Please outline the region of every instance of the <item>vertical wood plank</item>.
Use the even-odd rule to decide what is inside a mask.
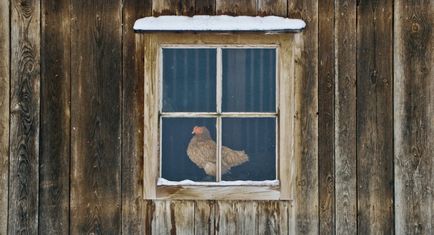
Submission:
[[[395,212],[396,220],[395,224],[396,234],[434,234],[434,228],[434,192],[433,188],[434,182],[434,88],[434,31],[433,27],[434,17],[434,2],[426,0],[418,0],[416,1],[396,1],[394,7],[394,99],[394,116],[395,124],[394,128],[395,170]]]
[[[289,229],[288,223],[289,219],[288,210],[291,204],[287,201],[283,201],[279,202],[275,201],[260,201],[256,202],[252,201],[217,201],[215,212],[215,234],[294,234]],[[196,222],[196,232],[198,227]],[[212,235],[214,230],[210,230]],[[199,234],[204,234],[202,233],[196,233]]]
[[[155,205],[154,201],[148,200],[147,200],[143,202],[142,208],[143,213],[144,213],[142,222],[143,224],[143,229],[141,230],[139,230],[140,227],[136,229],[135,229],[138,233],[139,234],[146,234],[144,235],[152,234],[153,218],[153,217],[155,213]]]
[[[125,0],[123,10],[123,18],[122,63],[123,67],[122,96],[122,182],[122,234],[144,234],[146,226],[144,218],[146,214],[145,202],[143,200],[143,142],[144,126],[143,121],[144,81],[144,50],[142,37],[138,37],[136,42],[136,36],[133,29],[133,25],[136,19],[151,15],[151,0]]]
[[[358,5],[357,20],[357,125],[357,189],[358,207],[357,218],[359,234],[393,234],[393,184],[393,136],[392,61],[393,40],[392,36],[393,12],[393,1],[360,1]]]
[[[121,159],[120,155],[121,143],[121,118],[120,105],[122,73],[122,67],[121,41],[122,35],[121,24],[122,6],[121,1],[107,1],[103,0],[91,1],[72,0],[71,62],[71,103],[71,128],[71,216],[70,233],[75,234],[85,233],[104,234],[121,233]]]
[[[319,234],[334,234],[335,230],[334,222],[335,218],[334,214],[335,206],[334,149],[334,88],[335,68],[334,64],[335,58],[334,35],[334,9],[334,0],[318,1],[319,22],[318,29],[318,37],[322,39],[318,41],[318,107],[319,111],[318,126],[318,139],[319,193]]]
[[[239,0],[235,1],[231,0],[216,0],[216,9],[217,15],[256,15],[256,0]]]
[[[291,202],[289,201],[279,201],[279,221],[278,221],[280,233],[278,234],[284,234],[288,235],[289,234],[294,234],[290,231],[289,230],[290,226],[289,225],[289,214],[288,214]]]
[[[41,68],[41,131],[40,146],[41,150],[39,171],[40,173],[39,198],[39,234],[67,234],[69,231],[69,178],[70,156],[70,40],[70,19],[69,12],[70,0],[56,1],[43,0],[41,8],[42,13]]]
[[[258,212],[258,204],[253,201],[237,201],[234,205],[234,209],[233,213],[235,214],[235,219],[232,221],[228,221],[234,223],[235,227],[235,234],[246,235],[252,234],[256,234],[260,231],[257,230],[258,220],[257,222]]]
[[[211,235],[215,234],[215,222],[216,224],[215,215],[215,202],[213,201],[196,201],[194,217],[195,217],[195,222],[194,226],[196,235],[208,234]]]
[[[154,216],[153,214],[152,225],[152,233],[150,234],[174,234],[175,232],[175,224],[172,224],[172,220],[173,216],[171,212],[170,204],[171,202],[167,200],[156,200],[158,201],[154,201],[155,205]]]
[[[195,5],[195,14],[198,15],[215,15],[216,7],[216,0],[196,0]]]
[[[10,30],[9,26],[10,20],[9,1],[0,1],[0,58],[2,58],[0,61],[0,234],[7,234],[8,214],[8,199],[9,161],[9,109],[10,105],[9,101],[10,97],[10,77],[9,70],[10,62],[9,64],[10,55],[9,51],[10,45]]]
[[[40,0],[28,1],[23,1],[13,0],[11,4],[11,76],[10,83],[11,87],[10,112],[10,149],[9,208],[8,233],[13,234],[36,234],[38,230],[38,172],[39,158],[40,88]]]
[[[297,138],[294,148],[296,159],[295,163],[297,171],[296,182],[296,195],[294,204],[296,229],[296,233],[305,234],[318,234],[318,200],[318,110],[318,30],[318,1],[310,0],[295,0],[288,2],[288,16],[294,18],[300,18],[306,21],[307,26],[301,35],[295,35],[296,41],[300,41],[302,52],[301,58],[295,62],[303,68],[298,73],[295,86],[298,90],[295,94],[300,94],[295,101],[296,116],[295,131]]]
[[[172,228],[175,227],[174,234],[181,235],[190,235],[195,233],[195,226],[194,228],[195,222],[195,205],[193,201],[171,201],[170,210],[171,208],[172,222]]]
[[[288,208],[288,233],[291,234],[296,234],[296,217],[295,206],[295,202],[291,202]]]
[[[186,15],[191,16],[195,14],[195,0],[156,0],[152,1],[152,16],[169,15]]]
[[[257,211],[257,222],[256,220],[257,229],[256,234],[282,234],[285,232],[280,230],[280,223],[279,225],[280,219],[280,204],[276,201],[261,201],[263,202],[258,202]]]
[[[216,221],[217,221],[215,234],[236,234],[235,217],[236,216],[234,212],[236,203],[235,202],[227,201],[218,201],[216,205],[217,205],[216,212]]]
[[[258,203],[251,201],[217,201],[216,218],[217,223],[216,228],[216,234],[258,234],[258,220],[259,212],[263,212],[264,208],[258,209]],[[266,218],[262,218],[262,220],[266,220]]]
[[[336,222],[336,234],[357,234],[357,212],[356,161],[356,58],[357,46],[356,42],[357,38],[356,31],[356,0],[349,0],[347,1],[335,1],[335,52],[336,60],[335,69],[336,73],[335,88],[335,151],[335,179]]]
[[[286,17],[287,13],[287,0],[258,0],[257,3],[257,15],[265,16],[266,15],[273,15]]]

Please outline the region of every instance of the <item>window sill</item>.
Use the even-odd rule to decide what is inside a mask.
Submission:
[[[176,186],[157,186],[156,199],[169,199],[192,200],[285,200],[280,197],[280,186],[249,186],[245,185],[241,186],[204,186],[198,185],[194,186],[182,185]]]

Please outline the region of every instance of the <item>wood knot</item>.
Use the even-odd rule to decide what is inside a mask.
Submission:
[[[297,180],[297,184],[296,182],[297,186],[302,187],[306,186],[307,184],[306,180],[304,179],[299,179],[301,180]]]
[[[18,5],[19,9],[18,9],[20,14],[22,14],[25,18],[29,18],[32,14],[33,10],[32,1],[26,0],[21,0]]]
[[[411,152],[413,156],[413,157],[418,159],[421,158],[422,152],[421,154],[421,150],[416,146],[412,146],[411,148]]]
[[[420,31],[420,25],[417,23],[413,23],[411,27],[412,32],[416,32],[415,33]]]

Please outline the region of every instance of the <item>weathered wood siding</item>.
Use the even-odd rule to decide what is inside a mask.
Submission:
[[[336,71],[335,82],[335,144],[335,187],[336,213],[336,218],[335,225],[337,234],[357,234],[357,187],[356,183],[357,177],[356,168],[357,164],[356,147],[356,69],[357,65],[356,56],[356,47],[357,43],[356,30],[356,19],[357,11],[356,0],[348,0],[344,1],[335,1],[335,67]]]
[[[288,16],[294,18],[299,18],[304,19],[307,25],[306,29],[301,34],[302,53],[300,61],[295,62],[301,64],[303,70],[296,72],[299,76],[295,83],[295,89],[301,91],[299,96],[295,98],[295,135],[300,138],[295,140],[294,148],[295,156],[300,156],[295,161],[297,172],[295,194],[295,202],[291,212],[294,216],[294,221],[290,224],[296,226],[290,229],[291,233],[304,234],[317,234],[319,231],[318,223],[319,219],[318,171],[318,97],[318,1],[314,0],[297,0],[295,1],[288,1]]]
[[[142,0],[92,1],[70,0],[4,0],[0,5],[0,234],[195,234],[434,234],[434,228],[434,28],[434,2],[426,0],[346,1],[284,0]],[[297,170],[295,201],[197,201],[171,200],[143,201],[143,175],[147,170],[143,166],[143,145],[145,133],[143,118],[144,78],[144,52],[142,37],[135,37],[132,26],[136,18],[168,14],[187,15],[201,14],[256,15],[276,15],[303,18],[307,23],[307,28],[295,38],[302,46],[296,88],[303,92],[296,99],[296,127],[301,137],[294,148],[302,157],[293,161]]]
[[[10,31],[9,24],[10,20],[9,3],[8,1],[1,1],[0,4],[0,75],[0,211],[8,210],[8,193],[9,189],[8,185],[9,179],[9,129],[10,87],[10,65],[9,61],[10,57]],[[0,212],[0,230],[0,234],[7,234],[8,214],[7,212]]]
[[[395,232],[401,234],[434,234],[434,94],[434,1],[416,1],[412,2],[400,1],[395,3],[394,18],[394,105],[394,126],[395,152],[394,157],[395,181]]]
[[[103,0],[91,1],[71,0],[71,15],[72,19],[71,26],[71,166],[70,233],[75,234],[117,234],[121,233],[122,216],[121,203],[121,118],[122,70],[122,1],[107,1]]]
[[[318,143],[318,176],[320,180],[318,182],[319,204],[319,232],[323,234],[333,234],[335,230],[334,222],[335,218],[334,212],[335,210],[334,164],[335,166],[334,153],[334,145],[335,141],[334,128],[334,103],[335,88],[334,84],[335,74],[335,51],[334,39],[335,35],[334,29],[335,25],[335,4],[334,0],[318,1],[319,20],[318,25],[318,37],[322,38],[318,42],[318,97],[322,97],[318,101],[318,139],[324,140]]]
[[[357,231],[361,234],[393,234],[393,224],[385,221],[393,221],[393,175],[393,129],[392,66],[393,66],[392,53],[393,37],[392,33],[393,27],[393,0],[387,0],[382,1],[360,1],[357,10],[357,103],[357,129],[356,133],[357,159]]]
[[[10,101],[9,164],[9,198],[8,209],[8,234],[36,234],[38,230],[39,170],[40,98],[40,47],[41,43],[40,32],[40,0],[21,1],[13,0],[10,4],[10,43]]]
[[[143,43],[139,40],[136,44],[133,26],[135,19],[151,15],[151,6],[152,2],[149,0],[128,0],[124,2],[123,12],[122,53],[122,87],[122,134],[122,156],[129,156],[127,157],[122,157],[122,165],[121,169],[122,175],[121,183],[122,205],[122,234],[139,234],[145,232],[146,224],[145,220],[147,204],[143,202],[143,184],[141,178],[143,175],[143,119],[143,113],[144,65],[143,59],[144,55]]]
[[[43,33],[41,36],[41,98],[40,155],[39,208],[38,214],[39,222],[39,226],[38,230],[40,234],[64,234],[69,232],[70,194],[70,171],[69,167],[70,163],[70,84],[71,80],[70,75],[70,15],[69,13],[70,1],[57,1],[43,0],[41,3],[41,24]]]

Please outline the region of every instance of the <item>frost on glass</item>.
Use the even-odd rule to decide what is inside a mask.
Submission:
[[[251,48],[247,49],[238,48],[236,49],[222,49],[222,73],[223,77],[222,88],[222,112],[275,112],[276,107],[276,52],[274,48],[256,49]]]
[[[195,49],[165,48],[163,51],[163,95],[162,110],[165,112],[213,112],[216,108],[216,49]]]
[[[241,156],[244,152],[248,157],[248,161],[236,166],[232,167],[227,173],[222,175],[222,180],[226,181],[239,180],[250,180],[254,181],[271,180],[276,180],[276,123],[275,118],[222,118],[222,145],[229,148],[227,156],[222,154],[222,161],[223,163],[225,158],[241,159]]]
[[[187,179],[200,182],[206,182],[210,181],[215,182],[215,174],[209,176],[205,170],[212,173],[212,167],[216,160],[215,142],[216,136],[216,123],[215,118],[168,118],[162,118],[162,148],[161,177],[171,181],[179,181]],[[205,127],[209,132],[209,139],[206,135]],[[189,143],[195,142],[190,147],[189,152]],[[199,135],[200,141],[197,141]],[[194,131],[197,133],[192,133]]]

